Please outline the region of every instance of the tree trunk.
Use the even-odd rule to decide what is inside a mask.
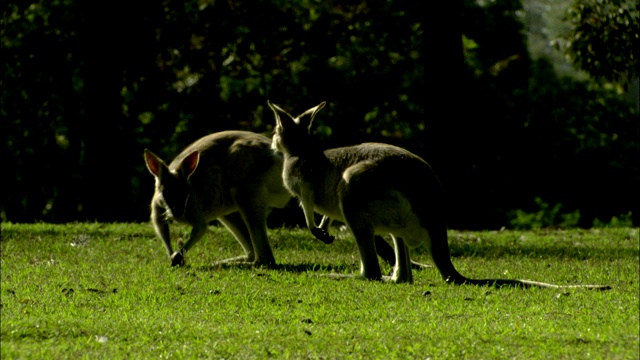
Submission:
[[[460,199],[462,183],[457,175],[463,168],[464,161],[458,161],[463,159],[466,150],[461,142],[465,137],[464,116],[463,111],[465,98],[464,93],[464,63],[461,28],[462,0],[432,2],[425,15],[425,38],[424,47],[426,91],[424,103],[425,115],[424,152],[423,156],[431,165],[443,184],[448,198],[455,203],[464,203],[465,199]],[[449,224],[456,224],[457,214],[462,208],[451,208],[448,212]]]

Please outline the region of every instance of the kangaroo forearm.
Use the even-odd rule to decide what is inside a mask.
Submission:
[[[333,220],[329,217],[325,215],[324,215],[319,226],[317,226],[326,232],[327,232],[331,225],[332,221]]]
[[[306,224],[309,229],[313,229],[317,227],[315,220],[314,204],[313,200],[314,196],[313,192],[303,191],[300,197],[301,204],[303,208],[303,211],[305,216]]]
[[[207,230],[207,225],[205,224],[196,224],[198,225],[193,225],[193,227],[189,238],[186,243],[182,246],[181,250],[187,251],[203,237]]]
[[[153,209],[152,212],[151,221],[156,233],[163,243],[169,256],[173,253],[170,237],[170,231],[169,226],[163,219],[161,214],[159,214],[157,210]]]

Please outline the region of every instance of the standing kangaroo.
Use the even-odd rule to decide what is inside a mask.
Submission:
[[[315,142],[309,131],[315,116],[325,106],[324,102],[294,117],[278,106],[268,101],[276,120],[275,132],[272,141],[272,147],[284,155],[283,179],[285,187],[300,200],[305,215],[307,226],[316,237],[326,237],[325,230],[316,226],[313,215],[314,211],[346,223],[355,238],[361,259],[360,276],[366,279],[384,279],[400,283],[413,281],[409,252],[409,248],[425,243],[438,270],[446,283],[461,284],[557,288],[564,287],[582,287],[605,289],[610,287],[597,285],[574,285],[562,286],[526,280],[502,279],[469,279],[459,273],[452,264],[448,244],[446,219],[444,215],[445,199],[439,181],[430,167],[423,159],[404,149],[392,145],[377,143],[364,143],[359,145],[323,150]],[[390,233],[394,246],[396,259],[392,276],[383,278],[376,254],[374,235]]]
[[[223,131],[206,136],[192,143],[167,166],[164,161],[150,151],[145,149],[144,156],[147,168],[155,178],[155,192],[151,204],[151,220],[157,234],[162,240],[172,262],[172,266],[184,264],[184,255],[206,232],[210,221],[217,219],[228,228],[244,249],[246,255],[222,261],[227,262],[248,263],[258,266],[274,267],[276,262],[267,237],[266,219],[270,209],[284,207],[291,197],[283,186],[281,175],[283,159],[281,155],[271,149],[271,140],[263,135],[244,131]],[[172,249],[168,222],[169,218],[192,226],[190,238],[175,254]]]

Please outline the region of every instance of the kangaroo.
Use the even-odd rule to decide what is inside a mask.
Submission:
[[[155,192],[151,204],[151,221],[157,234],[162,240],[170,258],[172,266],[183,265],[185,252],[201,239],[206,232],[210,221],[217,219],[233,234],[245,251],[245,255],[225,260],[221,262],[249,263],[256,266],[275,267],[276,262],[267,237],[266,218],[271,208],[283,208],[291,197],[284,187],[281,176],[283,160],[282,155],[270,149],[271,140],[263,135],[244,131],[223,131],[206,136],[194,142],[185,149],[167,166],[163,160],[145,148],[144,155],[147,168],[155,178]],[[170,239],[168,219],[192,225],[190,237],[178,251],[173,252]]]
[[[325,106],[324,102],[294,117],[275,104],[267,102],[277,120],[271,146],[284,155],[283,175],[284,187],[300,200],[308,227],[314,235],[324,237],[326,230],[315,226],[314,211],[347,224],[356,241],[360,257],[360,278],[392,281],[398,283],[413,283],[409,248],[424,243],[443,279],[450,284],[462,284],[554,288],[579,287],[606,289],[611,287],[599,285],[569,285],[563,286],[527,280],[505,279],[471,279],[459,274],[451,261],[447,235],[447,226],[443,209],[446,201],[439,180],[425,160],[402,148],[382,143],[365,143],[358,145],[324,150],[316,143],[311,135],[311,126],[316,115]],[[374,238],[375,234],[390,234],[395,251],[395,263],[391,277],[382,276],[376,253]]]

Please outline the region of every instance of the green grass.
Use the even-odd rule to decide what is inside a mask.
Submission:
[[[639,231],[632,228],[591,230],[516,232],[449,232],[453,261],[462,274],[472,277],[514,277],[564,284],[611,284],[611,291],[494,288],[446,285],[434,268],[414,272],[415,283],[400,285],[352,279],[337,280],[318,275],[332,272],[357,274],[359,263],[353,238],[341,233],[332,246],[313,240],[307,231],[278,229],[269,232],[280,269],[270,270],[233,266],[212,266],[213,261],[240,255],[241,248],[224,229],[215,227],[187,256],[187,267],[171,268],[160,242],[148,224],[109,224],[35,225],[2,224],[1,259],[1,359],[126,358],[302,359],[306,358],[349,359],[509,359],[639,359]],[[416,261],[429,262],[427,254],[420,247],[412,252]],[[174,238],[187,235],[188,227],[174,227]]]

